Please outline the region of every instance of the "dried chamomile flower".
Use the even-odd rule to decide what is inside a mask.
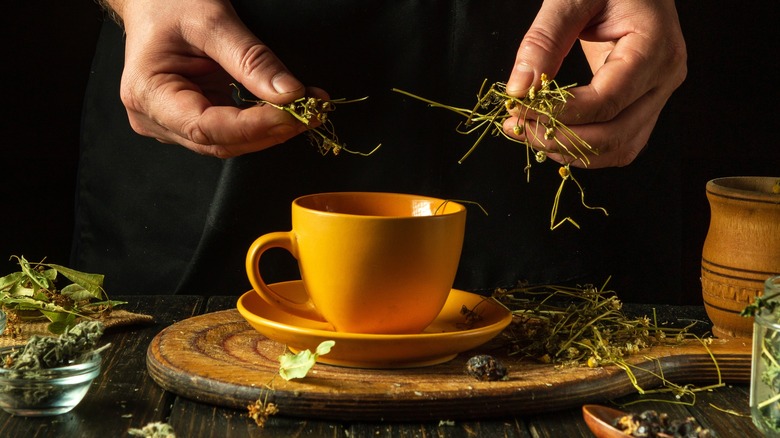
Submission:
[[[487,136],[503,137],[511,141],[524,145],[526,149],[526,165],[524,169],[529,181],[532,154],[538,163],[545,162],[548,152],[556,152],[563,157],[566,174],[561,173],[562,180],[554,199],[549,229],[554,230],[566,222],[578,228],[580,227],[570,216],[558,221],[557,217],[561,194],[566,182],[572,180],[579,190],[582,204],[587,209],[602,211],[606,216],[607,212],[603,207],[591,207],[585,203],[582,186],[571,174],[569,166],[577,160],[587,167],[590,163],[590,157],[598,154],[598,150],[565,125],[559,119],[565,108],[568,99],[574,96],[567,90],[575,85],[561,87],[545,74],[542,74],[540,88],[532,87],[524,97],[517,97],[507,94],[505,83],[496,82],[488,87],[485,80],[477,94],[477,103],[470,109],[442,104],[399,89],[394,91],[424,102],[433,107],[444,108],[462,116],[464,120],[457,126],[456,131],[461,134],[478,134],[477,139],[459,161],[461,164]],[[511,129],[513,136],[508,135],[504,130],[504,123],[513,117],[517,117],[517,122]]]
[[[288,104],[280,105],[252,96],[245,96],[252,94],[238,83],[230,83],[235,91],[235,99],[240,103],[253,103],[257,105],[268,105],[288,113],[310,129],[307,132],[310,142],[316,146],[321,154],[325,155],[330,152],[337,156],[342,151],[352,154],[366,156],[372,155],[382,144],[377,145],[374,149],[368,152],[361,152],[348,149],[337,137],[334,126],[328,115],[335,110],[337,105],[365,101],[367,97],[352,100],[340,99],[327,101],[309,96],[302,97]],[[318,126],[312,126],[316,122]]]

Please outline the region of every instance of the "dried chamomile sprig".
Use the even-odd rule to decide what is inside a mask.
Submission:
[[[647,316],[631,318],[622,311],[622,304],[615,292],[589,285],[574,287],[546,285],[540,286],[521,286],[511,289],[497,289],[492,296],[512,310],[516,317],[523,319],[524,324],[512,331],[513,343],[513,353],[535,358],[540,361],[564,365],[581,365],[596,366],[617,362],[648,347],[668,342],[679,343],[689,334],[690,326],[681,328],[660,327]]]
[[[326,101],[315,97],[302,97],[288,104],[280,105],[252,96],[242,85],[235,83],[230,84],[235,90],[236,98],[239,102],[252,103],[259,105],[268,105],[288,113],[309,128],[307,133],[312,144],[316,146],[321,154],[326,156],[329,151],[335,156],[342,152],[364,156],[370,156],[381,147],[381,143],[372,150],[367,152],[354,151],[346,148],[345,144],[340,141],[336,135],[334,126],[328,115],[335,110],[337,104],[345,104],[365,101],[367,97],[352,100],[340,99]],[[315,128],[312,123],[319,123]]]
[[[625,371],[633,386],[642,394],[653,392],[672,392],[678,402],[684,397],[695,397],[696,392],[708,390],[725,385],[720,378],[717,384],[697,388],[692,385],[679,385],[665,379],[662,372],[657,373],[641,368],[642,373],[653,373],[663,384],[664,388],[652,391],[641,388],[634,372],[636,367],[627,360],[629,356],[638,354],[650,347],[680,343],[686,340],[698,340],[707,351],[712,338],[701,339],[690,331],[696,322],[681,328],[661,327],[647,316],[632,318],[623,313],[621,303],[614,291],[606,290],[606,284],[600,288],[590,285],[572,287],[548,285],[536,286],[521,285],[510,290],[499,289],[494,292],[493,297],[510,309],[521,324],[514,324],[508,331],[510,346],[510,355],[519,355],[561,367],[574,366],[586,366],[592,368],[608,365],[613,365]],[[714,356],[710,353],[720,377],[720,371]]]
[[[524,97],[511,96],[506,93],[506,83],[496,82],[486,89],[487,81],[484,81],[477,94],[477,102],[471,109],[442,104],[399,89],[392,90],[424,102],[433,107],[443,108],[461,115],[464,119],[456,128],[456,132],[467,135],[477,133],[478,137],[471,147],[458,162],[462,163],[488,135],[495,137],[501,136],[513,142],[520,143],[526,147],[526,165],[524,169],[528,180],[530,180],[531,154],[538,163],[546,162],[547,154],[553,152],[560,154],[567,160],[559,170],[562,180],[554,199],[549,229],[554,230],[564,223],[569,223],[578,228],[579,224],[570,217],[557,220],[560,197],[566,182],[570,180],[575,183],[581,195],[581,203],[585,208],[602,211],[606,216],[607,212],[603,207],[593,207],[585,204],[583,186],[572,176],[571,163],[579,160],[586,168],[590,163],[590,156],[599,154],[597,150],[559,120],[568,99],[574,96],[567,90],[575,85],[561,87],[553,80],[542,74],[539,89],[532,87]],[[513,134],[525,138],[521,139],[507,135],[504,131],[504,122],[514,116],[518,116],[518,123],[513,128]],[[546,146],[549,141],[556,145],[552,149]]]
[[[320,343],[317,347],[314,352],[308,350],[302,350],[297,353],[286,352],[278,357],[280,365],[278,375],[287,381],[304,378],[316,363],[319,357],[329,353],[335,344],[334,340],[327,340]],[[276,373],[267,384],[264,385],[263,396],[247,406],[248,416],[251,419],[261,428],[265,426],[270,417],[279,413],[279,408],[275,403],[268,401],[269,393],[274,391],[273,383],[277,375]]]

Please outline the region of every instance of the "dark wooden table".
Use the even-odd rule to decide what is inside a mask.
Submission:
[[[103,371],[81,403],[71,412],[59,416],[36,418],[16,417],[0,411],[0,437],[125,437],[129,428],[139,428],[151,422],[167,422],[175,428],[178,437],[238,437],[253,436],[276,437],[456,437],[593,437],[585,424],[579,408],[535,415],[474,421],[439,421],[419,423],[364,422],[357,418],[351,422],[338,422],[273,416],[262,430],[248,418],[246,410],[233,410],[192,401],[164,390],[149,376],[146,366],[146,354],[149,343],[161,330],[175,322],[203,313],[234,308],[237,297],[216,296],[208,299],[195,296],[137,296],[113,298],[127,300],[126,310],[154,315],[156,321],[153,325],[116,329],[106,334],[105,340],[113,345],[104,357]],[[749,388],[743,383],[735,383],[710,391],[698,393],[693,407],[663,402],[644,402],[635,406],[635,410],[654,409],[667,412],[674,418],[693,416],[704,426],[716,431],[720,437],[761,437],[749,418],[748,400]],[[703,310],[695,308],[666,308],[666,312],[698,312],[703,315]],[[631,395],[614,400],[619,404],[641,399],[640,395]]]

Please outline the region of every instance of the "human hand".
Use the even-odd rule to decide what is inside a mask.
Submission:
[[[687,73],[685,44],[673,0],[545,0],[535,20],[520,45],[513,70],[507,83],[507,94],[518,97],[525,96],[532,83],[538,88],[542,72],[554,79],[564,58],[578,38],[594,74],[590,85],[568,89],[575,97],[567,101],[565,110],[559,119],[598,151],[598,155],[589,155],[587,164],[562,154],[552,141],[535,140],[534,147],[551,151],[547,156],[561,163],[571,162],[573,166],[594,168],[629,165],[645,146],[663,107],[672,93],[683,81]],[[506,134],[522,139],[526,138],[513,134],[512,128],[524,122],[513,116],[504,123]],[[534,120],[525,120],[533,126]]]
[[[176,143],[202,154],[226,158],[264,149],[283,142],[307,129],[288,113],[268,105],[256,105],[243,109],[236,107],[232,97],[231,82],[239,82],[257,97],[276,104],[284,104],[306,95],[329,99],[323,90],[307,88],[290,73],[274,53],[250,32],[242,23],[228,0],[168,0],[163,2],[152,0],[114,0],[112,5],[123,20],[126,33],[125,64],[121,82],[120,96],[126,108],[131,126],[138,134],[155,138],[164,143]]]

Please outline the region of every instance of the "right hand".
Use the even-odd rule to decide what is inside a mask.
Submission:
[[[286,112],[268,105],[255,105],[243,109],[237,108],[232,98],[231,82],[239,82],[258,98],[277,104],[284,104],[306,95],[328,100],[328,94],[319,89],[307,88],[293,76],[271,50],[249,31],[239,18],[228,0],[126,0],[112,2],[124,22],[126,37],[125,65],[122,77],[120,94],[133,130],[142,135],[155,138],[162,143],[176,143],[201,154],[225,158],[261,150],[284,142],[308,128]]]

